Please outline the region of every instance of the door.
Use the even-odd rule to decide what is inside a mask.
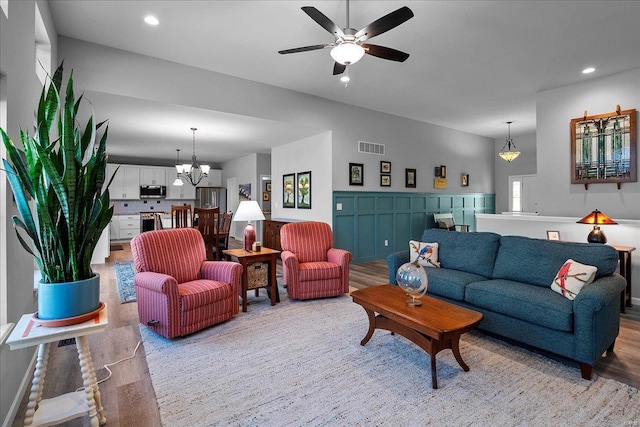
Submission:
[[[227,210],[231,211],[235,213],[237,210],[239,203],[239,196],[238,191],[237,178],[233,177],[227,179]],[[243,223],[233,222],[232,223],[230,234],[231,237],[242,240],[243,238],[243,231],[245,226]]]

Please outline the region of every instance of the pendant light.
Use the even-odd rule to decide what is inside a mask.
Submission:
[[[191,129],[193,133],[193,145],[192,164],[182,164],[182,172],[179,168],[177,173],[179,173],[188,180],[188,182],[195,186],[201,182],[203,178],[207,177],[210,169],[210,165],[200,165],[197,160],[195,150],[195,133],[197,130],[197,128],[193,127]]]
[[[177,176],[175,180],[172,185],[177,186],[181,186],[183,185],[183,181],[181,179],[181,174],[183,169],[183,165],[180,164],[179,155],[179,153],[180,149],[176,149],[177,155],[177,161],[175,166],[177,170]]]
[[[521,153],[517,148],[510,135],[510,126],[512,121],[507,122],[508,126],[508,137],[502,149],[499,154],[501,158],[509,163],[518,157]]]

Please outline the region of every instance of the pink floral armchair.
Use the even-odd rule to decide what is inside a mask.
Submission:
[[[139,321],[158,333],[168,338],[184,336],[229,319],[239,312],[239,290],[242,267],[239,263],[222,261],[206,261],[204,241],[199,231],[193,228],[178,228],[145,232],[138,235],[132,240],[131,245],[135,271],[134,284],[137,298]]]
[[[303,300],[341,295],[349,291],[349,265],[352,259],[352,254],[345,250],[333,248],[333,235],[329,225],[321,222],[299,222],[284,224],[280,231],[281,245],[283,250],[281,255],[285,282],[287,286],[287,291],[290,298]]]

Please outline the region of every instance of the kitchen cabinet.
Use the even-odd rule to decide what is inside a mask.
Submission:
[[[140,233],[140,215],[118,215],[114,216],[112,221],[114,224],[113,229],[113,233],[110,240],[129,240],[136,236],[136,235]]]
[[[117,164],[107,164],[107,183],[111,177],[115,173],[115,176],[109,188],[109,191],[111,200],[135,200],[139,199],[140,176],[140,167],[132,165],[120,165],[119,169]]]
[[[160,185],[162,186],[167,185],[166,168],[164,167],[145,166],[140,168],[140,185]]]
[[[196,187],[222,187],[222,170],[214,169],[210,169],[208,176],[201,181]]]
[[[175,168],[165,168],[167,188],[166,200],[195,200],[196,196],[196,191],[194,186],[184,180],[182,186],[176,186],[172,185],[175,180],[177,176],[177,172]]]

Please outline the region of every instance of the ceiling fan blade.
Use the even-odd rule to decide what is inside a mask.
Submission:
[[[303,52],[323,49],[325,48],[335,46],[332,44],[323,44],[319,45],[315,45],[307,46],[296,48],[289,49],[278,51],[278,53],[282,54],[286,54]]]
[[[346,70],[347,66],[339,63],[335,61],[333,71],[333,75],[337,75],[341,74]]]
[[[396,27],[410,19],[414,16],[413,12],[406,6],[405,6],[378,19],[356,33],[355,36],[358,41],[363,41],[373,37],[379,35]]]
[[[384,59],[400,62],[404,62],[410,55],[404,52],[395,49],[377,45],[367,44],[360,45],[365,49],[365,53],[377,57]]]
[[[344,32],[330,19],[317,9],[314,7],[306,6],[301,9],[316,22],[325,29],[329,32],[333,34],[336,38],[340,38],[344,37]]]

